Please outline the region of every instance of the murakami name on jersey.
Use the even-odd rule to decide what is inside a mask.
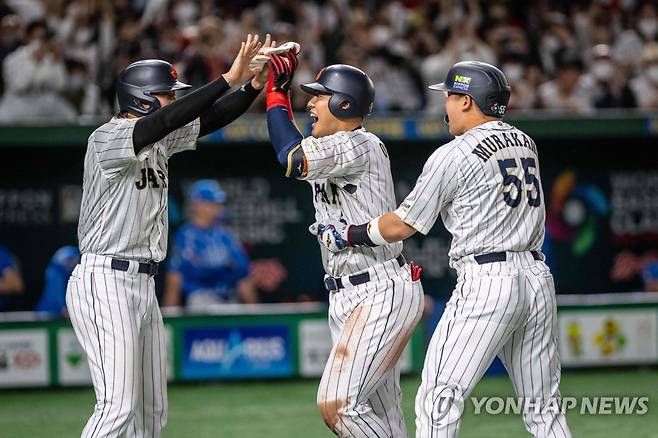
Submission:
[[[535,144],[532,139],[522,132],[517,131],[517,132],[512,131],[508,133],[501,133],[491,134],[480,141],[471,152],[486,162],[496,151],[511,147],[525,147],[537,154],[537,149]]]

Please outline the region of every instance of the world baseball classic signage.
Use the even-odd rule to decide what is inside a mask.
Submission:
[[[181,359],[181,375],[183,379],[243,378],[248,377],[281,377],[292,376],[294,370],[291,349],[291,338],[288,327],[284,325],[266,325],[264,326],[220,327],[186,328],[182,332],[183,353]]]

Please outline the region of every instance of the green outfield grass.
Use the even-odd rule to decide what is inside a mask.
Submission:
[[[171,385],[169,389],[170,411],[168,424],[163,433],[164,437],[297,438],[333,436],[326,429],[315,408],[316,380],[298,381],[213,383],[180,385]],[[585,371],[565,373],[563,377],[562,394],[570,396],[649,396],[648,412],[644,415],[582,415],[576,410],[567,414],[574,437],[658,438],[658,370],[618,370],[601,372]],[[77,437],[91,410],[93,401],[92,389],[80,389],[0,391],[0,438]],[[466,404],[461,436],[466,438],[503,437],[528,437],[518,415],[474,415],[474,405]],[[511,385],[505,377],[485,378],[475,390],[474,396],[512,395]],[[408,429],[413,437],[413,401],[419,380],[416,376],[403,379],[404,407]]]

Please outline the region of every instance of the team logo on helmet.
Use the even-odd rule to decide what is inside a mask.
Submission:
[[[172,64],[172,67],[171,74],[173,78],[177,80],[178,78],[178,74],[176,69]]]
[[[506,105],[504,105],[497,103],[495,103],[490,106],[491,111],[502,116],[503,115],[505,114],[506,110]]]
[[[325,70],[327,68],[325,67],[321,69],[317,74],[315,78],[316,81],[319,80],[320,77]]]
[[[453,83],[453,88],[460,90],[467,91],[469,90],[470,84],[472,78],[460,75],[455,75],[455,77]]]

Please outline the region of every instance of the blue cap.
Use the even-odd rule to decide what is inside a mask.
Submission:
[[[217,181],[208,179],[196,181],[191,187],[190,192],[190,197],[194,200],[206,202],[212,202],[221,203],[225,202],[226,195]]]
[[[52,262],[58,265],[72,270],[75,265],[79,263],[80,259],[80,254],[78,248],[74,246],[64,246],[56,251],[52,258]]]

